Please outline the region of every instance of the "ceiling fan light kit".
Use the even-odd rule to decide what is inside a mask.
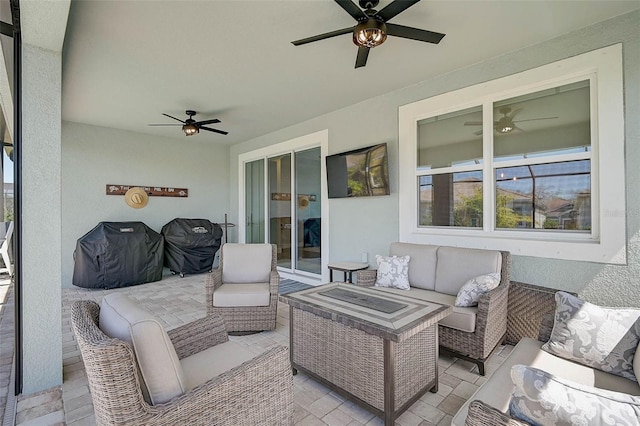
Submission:
[[[386,24],[373,18],[371,18],[356,25],[353,34],[353,41],[356,46],[370,48],[376,47],[382,44],[387,39]]]

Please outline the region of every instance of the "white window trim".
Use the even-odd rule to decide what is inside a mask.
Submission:
[[[622,48],[621,43],[502,78],[461,89],[399,107],[399,151],[401,168],[399,178],[399,237],[401,241],[478,248],[507,250],[516,255],[618,264],[626,264],[626,230],[624,132]],[[588,238],[576,234],[540,233],[536,234],[519,231],[494,231],[491,226],[482,230],[417,227],[418,200],[417,195],[417,123],[422,119],[479,105],[489,105],[488,111],[493,111],[491,105],[495,101],[535,91],[539,88],[586,77],[596,75],[591,81],[592,117],[592,204],[594,208],[594,229]],[[486,119],[482,133],[493,135],[492,116]],[[484,158],[492,158],[492,142],[484,145]],[[484,163],[483,173],[492,173],[494,164],[503,167],[502,162],[488,164]],[[601,142],[607,149],[600,149]]]
[[[238,157],[238,208],[240,220],[238,226],[238,241],[246,242],[246,225],[245,220],[246,216],[245,203],[245,164],[253,161],[299,151],[320,147],[321,155],[321,229],[326,231],[321,232],[321,275],[302,272],[292,273],[284,271],[280,272],[281,277],[292,279],[309,284],[316,285],[328,281],[329,277],[328,267],[329,251],[329,206],[327,193],[326,168],[325,158],[328,152],[328,129],[327,129],[241,154]],[[265,218],[269,218],[268,203],[265,203]],[[292,166],[296,163],[292,157]],[[268,171],[265,165],[265,177]],[[295,207],[295,203],[292,203],[292,211]],[[268,193],[267,187],[264,194]],[[265,186],[267,181],[265,178]]]

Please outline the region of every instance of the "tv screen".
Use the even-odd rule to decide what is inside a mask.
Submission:
[[[389,195],[387,145],[385,143],[337,154],[327,156],[326,161],[328,197],[333,198],[358,197],[367,196]]]

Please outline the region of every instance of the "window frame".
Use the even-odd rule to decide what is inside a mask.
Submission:
[[[399,235],[400,241],[507,250],[516,255],[621,264],[626,263],[626,231],[623,92],[622,77],[622,46],[618,44],[508,76],[439,95],[399,107],[399,144],[401,169],[399,187]],[[477,170],[479,166],[455,166],[430,169],[418,166],[417,158],[418,136],[418,122],[424,119],[482,105],[483,126],[483,159],[480,165],[483,173],[483,229],[460,228],[452,226],[434,227],[418,226],[419,202],[418,198],[419,176]],[[591,188],[592,226],[590,232],[563,232],[517,229],[511,230],[495,229],[495,169],[520,165],[553,163],[579,159],[591,159]],[[539,158],[493,161],[493,111],[495,102],[586,79],[590,80],[591,124],[591,150],[579,153],[556,154]],[[600,150],[600,142],[606,146],[606,150]]]

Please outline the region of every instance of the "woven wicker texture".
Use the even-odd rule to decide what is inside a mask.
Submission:
[[[270,278],[270,302],[268,306],[260,307],[213,307],[213,294],[215,290],[223,284],[222,280],[223,250],[220,251],[219,267],[207,275],[205,280],[207,315],[218,315],[222,317],[226,326],[227,332],[259,331],[268,330],[274,330],[276,326],[279,278],[277,270],[277,264],[276,245],[272,245],[272,258]]]
[[[478,400],[475,400],[470,403],[468,415],[465,421],[465,425],[470,426],[530,426],[528,423],[514,419],[494,408]]]
[[[511,284],[509,291],[508,313],[507,318],[507,335],[506,339],[507,343],[515,345],[524,337],[536,339],[540,337],[544,340],[544,336],[540,336],[541,327],[545,317],[552,316],[555,310],[555,293],[559,290],[530,284],[513,281]]]
[[[384,367],[383,340],[379,337],[299,309],[291,308],[293,313],[292,339],[293,345],[293,362],[298,365],[314,373],[378,409],[384,412]],[[409,338],[395,345],[395,408],[399,408],[436,378],[435,326],[431,326]]]
[[[73,328],[86,370],[93,402],[97,425],[255,425],[259,424],[290,425],[293,420],[293,386],[288,347],[277,347],[239,366],[164,404],[152,406],[143,399],[135,356],[132,348],[128,343],[107,337],[98,327],[99,307],[94,301],[75,301],[71,310]],[[169,335],[176,346],[176,350],[181,358],[198,351],[193,348],[205,348],[228,340],[221,318],[209,316],[170,331]]]

